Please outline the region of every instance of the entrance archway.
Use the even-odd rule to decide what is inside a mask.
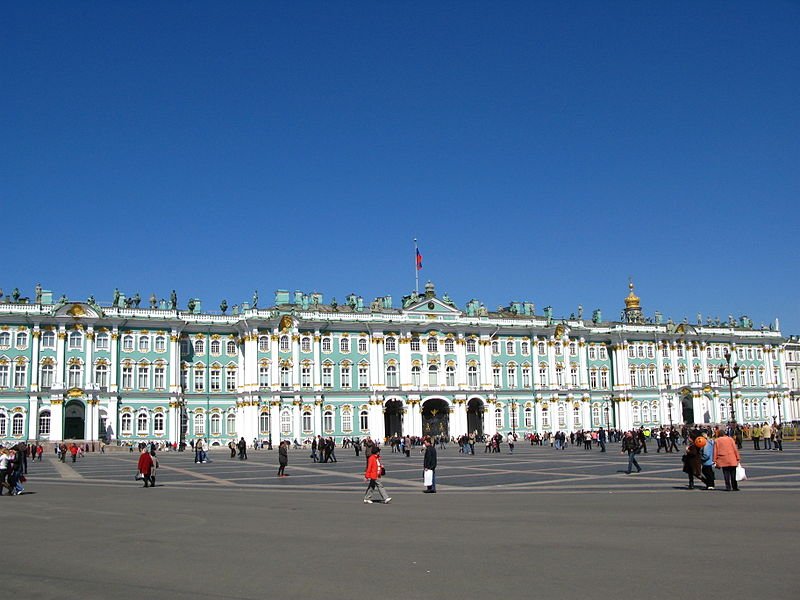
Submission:
[[[691,424],[695,423],[693,400],[692,396],[684,396],[681,400],[682,412],[682,416],[683,422],[687,424]]]
[[[65,405],[64,412],[64,428],[63,439],[69,439],[81,440],[85,439],[85,405],[80,400],[71,400]]]
[[[422,406],[422,431],[424,435],[449,437],[449,406],[445,400],[441,399],[431,399],[424,402]]]
[[[384,431],[386,436],[390,437],[403,434],[403,403],[399,400],[389,400],[385,403],[384,412]]]
[[[483,401],[478,398],[471,398],[467,405],[467,433],[476,433],[477,436],[483,436],[484,411],[485,407]]]

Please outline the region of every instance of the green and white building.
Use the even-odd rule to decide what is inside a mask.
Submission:
[[[754,329],[748,318],[692,325],[645,317],[632,285],[619,321],[603,321],[599,310],[586,320],[582,314],[555,320],[549,307],[538,315],[530,302],[515,302],[493,313],[474,300],[461,309],[428,284],[422,294],[404,297],[401,307],[394,307],[390,297],[379,298],[366,307],[360,297],[350,296],[344,305],[324,304],[321,295],[278,291],[272,308],[238,306],[232,314],[208,314],[194,302],[191,310],[178,310],[153,301],[150,308],[100,306],[92,302],[52,301],[46,292],[33,304],[10,298],[0,303],[0,444],[29,440],[187,441],[201,437],[223,445],[232,439],[305,439],[315,435],[382,438],[394,434],[526,433],[606,427],[624,428],[686,422],[724,422],[732,418],[728,382],[719,376],[727,352],[739,372],[733,383],[733,407],[739,423],[800,420],[797,397],[789,393],[785,352],[787,341],[778,330]]]

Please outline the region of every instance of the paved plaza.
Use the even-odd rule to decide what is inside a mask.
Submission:
[[[30,466],[25,496],[2,499],[6,592],[34,598],[266,598],[353,597],[466,598],[494,596],[572,598],[578,595],[647,594],[656,597],[685,598],[735,587],[734,597],[762,595],[766,585],[772,598],[795,598],[800,580],[796,572],[800,475],[800,446],[787,443],[784,453],[743,449],[743,462],[750,476],[740,493],[687,491],[679,454],[649,453],[640,457],[644,473],[625,476],[626,459],[613,443],[606,454],[573,447],[564,451],[519,445],[514,453],[459,455],[456,445],[440,451],[436,495],[421,494],[421,456],[417,450],[408,458],[384,449],[390,505],[362,504],[364,458],[337,448],[338,464],[313,464],[304,450],[290,451],[288,477],[277,479],[277,451],[249,450],[249,461],[230,459],[226,449],[212,451],[209,464],[194,464],[192,453],[161,453],[157,488],[144,490],[133,478],[138,453],[90,454],[76,463],[59,464],[51,457]]]

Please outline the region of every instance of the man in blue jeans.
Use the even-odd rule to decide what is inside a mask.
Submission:
[[[628,452],[628,466],[625,473],[630,475],[634,466],[637,473],[642,470],[636,459],[636,454],[638,454],[640,447],[638,441],[638,436],[634,436],[632,432],[628,431],[623,439],[622,446],[622,453]]]

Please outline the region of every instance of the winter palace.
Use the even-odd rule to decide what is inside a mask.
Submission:
[[[198,300],[190,300],[187,309],[178,308],[174,292],[170,301],[151,299],[147,308],[115,291],[113,306],[59,299],[37,286],[35,302],[19,296],[18,290],[0,302],[0,444],[24,440],[188,441],[202,437],[218,445],[233,439],[304,439],[317,434],[382,438],[396,433],[414,435],[572,430],[603,427],[624,428],[686,422],[724,422],[734,417],[739,423],[800,420],[794,363],[800,355],[800,344],[774,329],[755,328],[747,317],[676,323],[645,315],[631,283],[619,320],[605,321],[598,309],[586,320],[580,309],[568,318],[555,319],[549,306],[539,315],[531,302],[515,302],[493,313],[473,299],[462,309],[428,283],[422,293],[405,296],[398,308],[387,295],[366,306],[361,297],[350,295],[344,304],[324,304],[321,295],[277,291],[273,307],[258,308],[257,296],[228,313],[224,302],[219,313],[203,312]],[[732,376],[732,406],[728,380],[721,376]]]

